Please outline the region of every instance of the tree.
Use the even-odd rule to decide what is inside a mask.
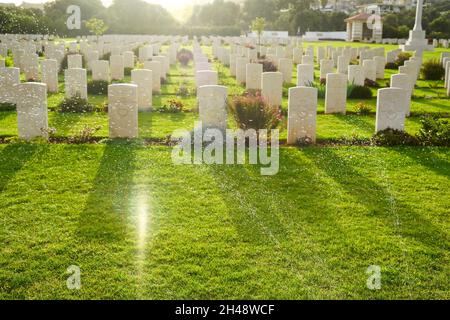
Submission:
[[[89,31],[97,36],[100,36],[104,34],[108,29],[108,27],[103,20],[95,18],[91,18],[91,19],[85,22],[86,27]]]
[[[45,4],[45,16],[49,19],[51,26],[53,32],[62,36],[71,36],[85,35],[88,31],[83,23],[80,30],[68,30],[66,23],[68,18],[67,9],[69,6],[74,5],[80,7],[81,16],[81,20],[86,21],[103,13],[105,8],[100,0],[56,0]]]
[[[262,44],[261,43],[261,36],[264,30],[265,30],[266,22],[265,18],[264,18],[259,17],[252,21],[252,31],[257,33],[258,37],[258,45]]]
[[[241,11],[240,6],[234,2],[221,0],[215,0],[211,3],[209,3],[202,5],[198,5],[194,6],[192,15],[189,19],[189,24],[196,26],[234,26],[238,24],[240,19]]]
[[[164,34],[171,33],[178,25],[175,19],[170,14],[168,11],[159,5],[152,4],[139,0],[114,0],[112,5],[106,10],[104,19],[109,27],[108,32],[114,34]]]
[[[242,11],[243,20],[246,22],[246,26],[250,25],[253,20],[258,17],[266,18],[266,24],[270,27],[277,19],[279,15],[279,10],[277,4],[274,0],[247,0],[244,4]]]

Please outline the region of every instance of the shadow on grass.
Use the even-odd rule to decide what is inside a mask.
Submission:
[[[398,225],[398,229],[403,237],[408,237],[434,248],[442,249],[448,241],[435,226],[418,212],[405,203],[396,198],[392,191],[385,187],[380,185],[357,171],[351,163],[346,159],[339,155],[337,149],[329,148],[323,150],[319,157],[314,153],[309,153],[308,155],[313,163],[337,183],[349,194],[354,197],[357,202],[365,207],[369,215],[385,221],[386,225],[394,226],[396,224],[394,215],[397,213],[402,223]],[[384,168],[372,168],[376,171]],[[393,211],[393,204],[394,204],[396,212]]]
[[[347,124],[352,127],[356,127],[357,128],[368,135],[369,136],[373,135],[375,132],[375,117],[366,116],[346,115],[342,115],[336,114],[338,115],[334,115],[336,119],[342,122]],[[365,120],[369,120],[372,122],[370,123],[369,123]]]
[[[222,192],[222,197],[228,208],[228,213],[232,220],[239,235],[244,241],[259,244],[270,242],[277,244],[284,243],[293,237],[297,238],[298,234],[316,226],[321,223],[333,226],[330,236],[334,232],[343,233],[335,223],[333,215],[335,211],[327,200],[327,189],[322,187],[326,182],[311,169],[308,159],[301,156],[300,151],[292,152],[282,151],[280,161],[280,172],[274,176],[261,176],[260,165],[248,165],[242,166],[236,165],[210,166],[210,172],[215,178],[216,184]],[[292,174],[291,169],[299,170],[300,177]]]
[[[8,144],[0,153],[0,192],[2,192],[6,187],[8,183],[33,157],[38,150],[39,149],[45,149],[45,146],[40,146],[33,144]]]
[[[404,147],[402,148],[393,148],[391,149],[404,156],[406,156],[412,160],[416,163],[437,174],[444,177],[450,178],[450,162],[438,158],[434,152],[434,148],[422,148],[420,154],[417,154],[417,148],[408,148]],[[444,150],[448,150],[447,148],[441,148]]]
[[[99,165],[95,179],[84,209],[80,216],[78,232],[82,239],[91,240],[107,241],[108,242],[125,240],[127,231],[126,226],[130,200],[133,184],[133,174],[135,170],[135,153],[138,147],[137,143],[121,141],[111,141],[106,144],[103,155]]]
[[[17,113],[14,111],[0,111],[0,121],[1,121],[9,117],[10,116],[14,115]]]

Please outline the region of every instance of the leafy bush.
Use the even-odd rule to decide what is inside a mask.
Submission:
[[[370,88],[365,86],[349,85],[348,88],[348,98],[353,99],[371,99],[373,96],[372,92]]]
[[[186,97],[190,95],[190,91],[188,87],[185,85],[180,85],[180,86],[177,91],[177,96],[184,97]]]
[[[253,129],[255,130],[266,129],[270,130],[276,128],[280,122],[282,117],[280,108],[271,106],[266,102],[264,100],[260,94],[254,95],[249,94],[247,95],[234,97],[229,104],[230,111],[233,115],[235,120],[240,128],[244,130]]]
[[[372,88],[379,88],[380,86],[376,81],[369,79],[365,79],[364,86]]]
[[[98,80],[92,80],[88,82],[87,87],[88,93],[94,95],[106,95],[108,91],[109,82],[108,81]]]
[[[180,63],[180,64],[184,66],[188,66],[190,61],[193,60],[194,57],[192,52],[191,51],[184,48],[177,53],[177,59]]]
[[[9,56],[5,57],[5,67],[14,67],[14,61],[13,57],[8,55]]]
[[[450,123],[448,119],[441,119],[436,116],[430,116],[421,119],[421,123],[422,127],[417,135],[418,140],[424,145],[441,146],[450,146]]]
[[[65,98],[58,106],[58,110],[63,113],[82,113],[91,112],[94,110],[94,106],[91,104],[86,100],[78,96],[71,98]]]
[[[445,75],[445,70],[438,59],[432,59],[427,61],[423,64],[421,71],[424,80],[442,80]]]
[[[371,107],[363,102],[361,102],[355,105],[355,112],[359,115],[369,115],[372,109]]]
[[[133,68],[127,67],[125,68],[124,69],[124,75],[127,76],[131,76],[132,69],[133,70],[135,69]]]
[[[391,129],[385,129],[387,130],[381,131],[374,135],[371,141],[373,145],[380,146],[394,146],[413,145],[417,145],[418,143],[417,139],[405,132]]]
[[[318,91],[318,98],[321,99],[325,99],[326,95],[326,86],[321,80],[321,83],[318,84],[314,82],[309,82],[307,86],[310,87],[316,88]]]
[[[0,103],[0,111],[15,111],[16,109],[16,105],[11,103]]]
[[[398,65],[394,62],[387,62],[385,68],[388,69],[392,70],[396,70],[398,69]]]
[[[169,100],[167,106],[166,104],[157,110],[162,113],[179,113],[183,112],[184,108],[184,103],[178,100],[172,99],[170,100]]]
[[[406,60],[407,61],[413,56],[410,53],[406,52],[401,52],[397,57],[396,61],[395,62],[397,66],[398,67],[403,66]]]
[[[99,60],[103,60],[110,61],[111,53],[109,52],[110,53],[106,53],[101,56]]]
[[[260,60],[257,62],[263,65],[263,72],[274,72],[278,71],[277,67],[276,66],[272,61],[266,59],[264,60]]]
[[[86,126],[81,130],[81,131],[74,136],[70,137],[69,138],[69,142],[73,144],[83,144],[88,143],[93,141],[95,133],[99,131],[101,128],[101,126],[94,127],[94,128]]]

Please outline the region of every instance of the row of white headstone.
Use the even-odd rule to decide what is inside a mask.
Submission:
[[[18,96],[16,100],[18,131],[19,138],[29,140],[39,137],[48,138],[48,115],[47,92],[46,84],[42,83],[29,82],[18,84],[16,90]],[[109,126],[109,134],[110,138],[138,138],[138,120],[139,102],[142,97],[139,93],[139,87],[135,84],[113,84],[108,87],[108,104]],[[146,72],[142,70],[136,70],[144,80],[148,80]]]
[[[386,60],[384,56],[378,56],[379,50],[372,53],[372,59],[363,59],[370,56],[364,55],[362,50],[361,65],[349,65],[349,58],[345,54],[337,57],[337,65],[338,73],[333,73],[335,66],[332,59],[320,60],[321,76],[326,78],[325,114],[346,113],[347,83],[353,83],[357,85],[364,85],[364,79],[384,79]],[[297,87],[289,88],[288,109],[288,144],[294,144],[301,139],[308,139],[314,143],[316,139],[316,123],[318,90],[309,86],[314,80],[314,53],[310,52],[302,58],[302,63],[297,65],[298,80]],[[376,132],[382,131],[389,128],[403,131],[405,126],[405,118],[409,116],[412,93],[420,71],[421,59],[415,57],[407,61],[398,74],[392,76],[390,88],[378,90],[376,118]],[[279,72],[263,72],[261,63],[251,63],[249,57],[230,54],[229,64],[231,71],[239,83],[246,83],[247,89],[261,89],[263,98],[271,105],[280,106],[282,102],[282,88],[283,82],[289,82],[287,75],[292,76],[293,61],[286,58],[279,58],[278,63]],[[220,47],[216,52],[220,61],[225,64]],[[395,51],[395,55],[399,55],[399,51]],[[395,60],[396,56],[390,58]]]

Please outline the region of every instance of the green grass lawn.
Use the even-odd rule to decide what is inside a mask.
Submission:
[[[449,298],[449,199],[450,151],[444,148],[365,148],[351,147],[329,148],[284,148],[281,153],[280,173],[273,177],[261,177],[257,166],[172,166],[170,147],[143,147],[139,142],[127,144],[117,142],[102,145],[60,145],[16,144],[0,146],[0,210],[1,214],[0,299],[59,299],[135,299],[372,299]],[[366,288],[366,269],[370,264],[382,267],[382,290],[373,292]],[[66,289],[66,268],[71,265],[81,266],[82,274],[82,290],[75,292]]]
[[[0,112],[0,137],[12,138],[11,142],[0,145],[0,299],[443,299],[450,299],[449,263],[450,148],[400,147],[395,148],[332,146],[299,148],[281,147],[280,174],[271,177],[260,176],[260,166],[174,166],[171,159],[172,148],[161,144],[150,146],[141,139],[165,139],[178,129],[191,130],[198,119],[192,63],[189,67],[173,66],[160,94],[154,94],[154,112],[139,114],[139,139],[133,142],[113,141],[82,145],[31,143],[17,142],[17,117],[15,112]],[[376,97],[369,100],[348,100],[347,115],[324,115],[324,99],[319,99],[317,129],[319,142],[358,138],[369,139],[374,135]],[[55,109],[64,96],[62,78],[60,94],[49,95],[49,126],[55,128],[57,137],[75,136],[86,127],[101,127],[94,136],[107,139],[108,135],[108,113],[62,114]],[[442,82],[420,81],[415,89],[411,117],[406,120],[406,131],[414,135],[420,130],[420,116],[431,114],[449,117],[450,99],[444,96]],[[219,71],[221,84],[228,87],[229,98],[245,91],[229,74],[229,69],[214,61],[214,67]],[[382,271],[382,289],[375,292],[366,288],[367,267],[378,264]],[[67,290],[67,268],[72,265],[81,267],[81,291]],[[173,114],[157,112],[172,99],[182,100],[188,112]],[[365,116],[355,115],[355,105],[361,102],[371,107],[372,113]],[[89,102],[101,106],[107,101],[107,96],[89,96]],[[280,139],[286,139],[286,118],[280,126]],[[189,96],[178,96],[180,85],[189,88]],[[287,110],[287,84],[282,109]],[[230,114],[229,126],[235,129],[236,125]],[[387,69],[384,85],[393,72]],[[438,50],[425,56],[431,58],[439,54]],[[204,47],[205,52],[211,54],[211,47]],[[310,44],[327,46],[327,42]]]

